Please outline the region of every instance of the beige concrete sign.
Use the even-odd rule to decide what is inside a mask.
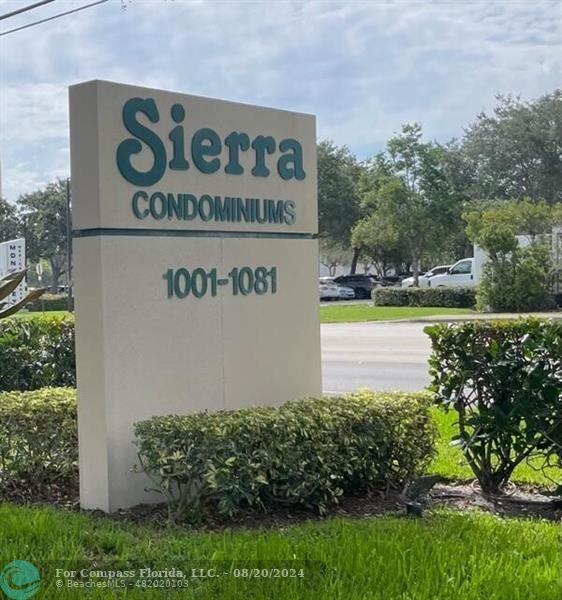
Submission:
[[[272,405],[321,392],[317,264],[317,214],[315,117],[308,115],[102,81],[92,81],[70,87],[70,121],[73,213],[73,242],[76,327],[81,506],[111,511],[154,499],[145,490],[147,479],[130,471],[137,461],[132,431],[134,422],[157,415],[258,405]]]

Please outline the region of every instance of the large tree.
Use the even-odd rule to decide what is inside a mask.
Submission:
[[[60,280],[65,271],[67,259],[67,220],[66,216],[67,186],[66,181],[59,180],[56,182],[48,184],[46,188],[19,197],[18,204],[24,225],[27,252],[30,260],[37,263],[42,258],[48,260],[51,270],[53,291],[57,290]]]
[[[351,230],[360,218],[360,207],[358,186],[362,170],[362,166],[346,147],[339,147],[330,141],[323,141],[318,144],[318,193],[319,231],[321,239],[327,239],[345,249],[351,248]],[[359,249],[354,249],[350,272],[354,273],[359,255]]]
[[[21,224],[16,212],[16,208],[4,199],[0,197],[0,242],[1,242],[17,238],[21,232]]]
[[[371,165],[371,188],[363,195],[362,204],[366,215],[354,229],[353,240],[354,244],[377,250],[376,254],[395,253],[400,249],[405,255],[405,262],[411,264],[416,282],[424,257],[435,257],[446,248],[449,238],[462,228],[461,216],[462,204],[447,178],[444,167],[445,150],[437,144],[422,142],[422,130],[420,124],[403,125],[400,134],[389,140],[385,154],[379,155]]]
[[[474,198],[496,198],[513,199],[528,197],[534,200],[542,199],[551,204],[562,201],[562,90],[557,90],[529,103],[510,96],[497,96],[498,103],[491,115],[482,112],[473,123],[467,128],[463,142],[463,151],[474,172],[473,191]]]

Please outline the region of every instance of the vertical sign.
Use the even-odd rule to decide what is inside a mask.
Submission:
[[[74,287],[75,291],[81,503],[85,507],[110,511],[149,500],[144,476],[130,473],[136,459],[132,424],[150,416],[274,404],[321,393],[319,317],[317,279],[317,205],[315,120],[314,116],[94,80],[70,88],[70,119],[73,217]]]
[[[0,243],[0,277],[10,272],[23,270],[26,266],[25,241],[24,237]],[[26,296],[27,286],[24,279],[6,300],[10,304],[14,304],[22,300]]]

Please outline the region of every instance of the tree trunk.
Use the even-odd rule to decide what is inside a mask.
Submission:
[[[350,269],[350,274],[355,274],[356,272],[357,266],[361,251],[361,249],[357,247],[353,249],[353,256]]]
[[[51,266],[52,280],[51,285],[51,289],[52,293],[57,294],[58,290],[59,281],[61,277],[64,272],[64,270],[61,265],[57,261],[50,257],[49,261]]]
[[[418,257],[413,257],[413,262],[412,266],[413,270],[414,284],[415,287],[419,287],[419,283],[420,263]]]

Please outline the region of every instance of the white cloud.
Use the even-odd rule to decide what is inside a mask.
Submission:
[[[55,138],[68,138],[68,130],[67,105],[64,89],[59,85],[51,83],[24,83],[16,86],[6,86],[2,91],[1,99],[0,128],[3,140],[21,145],[30,145]]]
[[[495,93],[515,93],[529,99],[561,86],[562,10],[559,0],[519,0],[462,2],[414,0],[270,1],[133,0],[124,11],[117,0],[99,6],[46,24],[0,38],[0,158],[3,164],[5,190],[12,198],[68,168],[68,156],[61,160],[58,150],[67,151],[67,85],[83,80],[101,78],[317,113],[319,134],[365,155],[376,151],[403,122],[421,121],[429,138],[445,139],[462,134],[462,128],[480,111],[493,106]],[[1,23],[3,29],[33,20],[33,11]],[[44,7],[40,15],[58,11]],[[0,0],[0,12],[5,12],[6,1]]]

